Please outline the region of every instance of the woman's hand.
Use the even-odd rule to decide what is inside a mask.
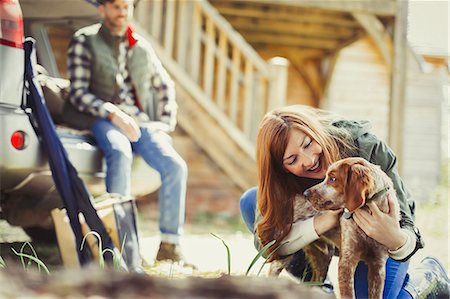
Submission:
[[[359,227],[370,237],[387,247],[390,251],[396,250],[405,244],[407,240],[407,236],[401,229],[396,216],[398,212],[390,195],[388,195],[388,201],[389,209],[388,213],[382,212],[374,202],[368,203],[366,207],[355,210],[353,218]]]
[[[333,228],[337,227],[339,224],[339,220],[341,215],[343,211],[343,209],[338,209],[340,210],[333,210],[327,211],[321,214],[314,217],[314,227],[316,232],[319,236],[323,234]]]

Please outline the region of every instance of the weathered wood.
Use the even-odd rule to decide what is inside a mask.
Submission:
[[[183,69],[187,68],[186,62],[188,46],[190,34],[190,27],[186,24],[191,24],[192,16],[192,3],[184,1],[178,1],[178,15],[176,23],[177,27],[176,44],[176,60]]]
[[[385,29],[383,24],[376,16],[367,14],[359,13],[352,13],[353,16],[361,25],[367,32],[379,49],[382,56],[389,70],[392,68],[392,54],[393,48],[391,36],[389,34]]]
[[[151,4],[151,11],[150,9],[151,17],[151,28],[149,28],[149,31],[154,38],[159,42],[161,41],[161,36],[162,32],[161,31],[162,27],[161,22],[163,14],[163,2],[161,1],[152,1]]]
[[[312,287],[285,279],[261,277],[231,276],[223,276],[216,278],[191,277],[175,278],[160,277],[151,275],[122,272],[109,269],[103,270],[96,267],[90,267],[82,269],[62,270],[52,272],[50,276],[32,271],[27,271],[9,266],[7,269],[0,271],[0,297],[5,298],[99,298],[168,299],[191,298],[202,299],[225,298],[280,299],[315,298],[321,299],[326,298],[334,298],[334,294],[329,294],[316,287]]]
[[[215,120],[211,117],[209,112],[203,108],[193,99],[182,90],[177,89],[177,93],[183,96],[183,101],[179,101],[179,108],[178,121],[180,125],[191,137],[233,181],[241,190],[245,190],[256,184],[256,168],[254,158],[254,153],[250,156],[248,152],[243,151],[241,147]]]
[[[228,41],[225,33],[220,31],[219,36],[219,51],[218,56],[217,79],[217,91],[216,98],[218,107],[224,112],[225,106],[225,89],[227,81],[226,72],[227,68],[228,56]]]
[[[325,9],[317,9],[303,8],[298,6],[295,1],[290,1],[285,3],[277,2],[270,3],[270,4],[257,1],[236,1],[212,0],[211,2],[226,19],[230,16],[251,17],[267,20],[279,20],[300,22],[300,21],[317,24],[327,24],[346,27],[355,28],[359,27],[358,23],[347,13],[332,12]]]
[[[257,30],[247,30],[241,32],[246,39],[250,43],[262,43],[273,44],[276,40],[276,44],[282,46],[286,46],[302,48],[316,48],[320,49],[333,50],[340,46],[340,40],[328,38],[321,38],[305,36],[288,34],[280,34],[268,32],[261,32]]]
[[[254,77],[253,66],[250,61],[246,60],[244,68],[244,94],[243,117],[243,131],[245,135],[249,138],[250,136],[250,132],[254,119],[252,116],[255,104],[254,103],[256,99],[253,96],[253,81]]]
[[[238,47],[233,47],[232,52],[232,66],[230,82],[230,99],[229,114],[230,120],[235,124],[237,120],[238,109],[239,91],[240,73],[241,55]]]
[[[230,25],[223,16],[222,16],[215,10],[213,6],[206,1],[199,1],[198,3],[201,7],[205,14],[209,16],[213,20],[217,27],[221,31],[225,31],[231,44],[234,46],[239,47],[243,55],[253,63],[258,71],[268,77],[268,68],[265,62],[260,57],[256,52]]]
[[[136,30],[138,32],[151,42],[158,56],[163,61],[165,66],[168,71],[177,82],[181,86],[207,110],[210,116],[214,118],[228,133],[242,149],[245,152],[251,157],[254,155],[254,148],[251,142],[247,140],[240,130],[239,131],[226,115],[221,111],[218,108],[203,92],[197,84],[194,84],[192,77],[180,70],[173,58],[169,57],[157,42],[153,38],[145,32],[139,24],[133,23]]]
[[[164,26],[163,43],[164,47],[168,54],[168,55],[172,56],[173,54],[174,28],[175,28],[175,2],[173,1],[166,1],[165,4]]]
[[[396,2],[397,1],[385,0],[372,1],[368,0],[357,1],[341,0],[323,0],[319,1],[303,0],[291,1],[293,0],[248,0],[244,2],[246,2],[250,3],[254,2],[258,2],[258,4],[282,4],[287,3],[288,5],[306,8],[313,8],[326,10],[340,12],[361,12],[379,15],[382,16],[390,16],[395,15],[397,7]],[[244,1],[238,1],[243,3]]]
[[[208,97],[212,99],[212,93],[214,77],[215,73],[214,72],[214,61],[215,45],[216,33],[213,21],[207,17],[206,20],[206,40],[205,51],[204,56],[205,56],[203,65],[204,69],[203,74],[203,89]]]
[[[402,174],[403,163],[404,125],[405,116],[404,115],[405,95],[407,66],[407,29],[408,7],[408,1],[398,1],[399,9],[395,20],[394,35],[393,65],[391,75],[390,109],[389,120],[389,144],[396,154],[398,161],[399,173]]]
[[[275,57],[269,60],[269,65],[271,66],[273,77],[274,83],[270,87],[269,93],[268,108],[268,112],[276,108],[284,106],[286,99],[287,84],[288,78],[288,74],[287,70],[289,66],[289,61],[284,58],[280,57]]]
[[[202,24],[201,17],[201,9],[197,3],[198,2],[194,2],[192,26],[191,29],[191,39],[190,56],[189,75],[193,78],[194,82],[199,83],[199,75],[200,57],[201,35],[201,28]]]
[[[268,32],[276,32],[286,34],[286,33],[293,34],[300,34],[304,36],[316,36],[326,38],[349,38],[353,36],[354,30],[358,30],[357,28],[341,27],[337,24],[327,23],[313,23],[300,17],[292,20],[278,19],[267,19],[256,17],[246,17],[230,15],[226,18],[236,30],[241,31],[258,28],[258,30]]]

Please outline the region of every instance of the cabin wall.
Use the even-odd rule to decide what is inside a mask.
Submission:
[[[296,68],[291,64],[289,64],[288,71],[288,79],[286,95],[286,105],[300,104],[312,106],[316,106],[317,105],[314,99],[313,95],[304,79]],[[276,51],[271,52],[266,50],[264,53],[259,53],[263,59],[267,61],[274,57],[279,56]]]
[[[443,89],[443,76],[437,71],[425,72],[413,55],[409,55],[408,61],[405,107],[404,145],[402,166],[402,177],[407,187],[416,199],[425,201],[429,198],[440,179],[441,155],[441,112],[444,104]],[[372,41],[367,38],[359,41],[345,48],[339,53],[328,91],[321,106],[348,118],[369,120],[372,124],[374,133],[384,141],[388,141],[389,125],[390,74],[378,50]]]

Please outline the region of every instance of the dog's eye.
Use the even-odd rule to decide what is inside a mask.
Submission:
[[[329,183],[334,183],[336,180],[336,178],[334,177],[329,177],[328,182]]]

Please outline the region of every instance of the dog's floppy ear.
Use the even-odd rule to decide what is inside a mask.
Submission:
[[[364,205],[366,200],[367,192],[370,189],[373,182],[370,176],[370,172],[369,168],[361,164],[354,164],[347,168],[347,184],[345,190],[345,196],[346,200],[345,207],[351,212]]]

